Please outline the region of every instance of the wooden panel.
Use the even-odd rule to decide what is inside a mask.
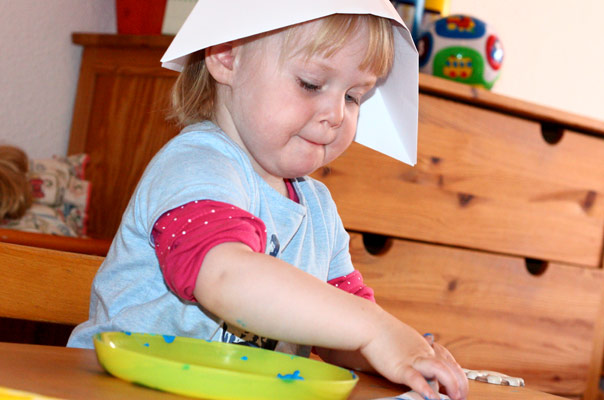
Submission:
[[[147,164],[153,156],[180,129],[166,120],[169,109],[170,90],[177,74],[161,69],[158,62],[161,51],[151,49],[118,49],[97,47],[87,49],[84,56],[70,142],[70,153],[85,152],[91,155],[86,177],[93,182],[92,186],[87,234],[96,238],[112,238],[120,223],[122,214]]]
[[[328,185],[346,227],[358,231],[364,231],[548,260],[553,260],[595,267],[600,266],[604,224],[604,140],[567,130],[558,144],[549,144],[542,137],[540,124],[494,112],[421,94],[418,164],[413,168],[355,144],[342,157],[312,175]]]
[[[471,380],[469,383],[469,393],[468,400],[568,400],[568,396],[564,398],[522,387],[513,387],[488,384]],[[348,399],[349,400],[396,399],[401,399],[400,395],[403,390],[404,386],[395,384],[377,376],[364,373],[358,373],[360,378],[359,382]],[[574,399],[570,398],[574,400],[581,400],[578,398]]]
[[[64,251],[81,253],[93,255],[106,256],[111,243],[109,240],[85,238],[79,238],[45,234],[6,229],[0,229],[0,242],[3,242]]]
[[[389,247],[382,255],[374,256],[366,252],[360,234],[352,234],[351,246],[353,263],[363,273],[366,283],[375,289],[377,302],[386,309],[421,332],[430,332],[451,351],[462,366],[472,369],[488,369],[523,377],[530,388],[566,395],[578,395],[585,392],[596,393],[601,364],[602,344],[604,339],[602,321],[602,301],[604,286],[604,271],[600,269],[588,269],[551,263],[541,275],[535,276],[527,272],[524,259],[399,240],[391,240]]]
[[[471,104],[481,107],[502,111],[514,115],[549,123],[599,135],[604,137],[604,121],[533,103],[495,93],[488,90],[430,75],[420,73],[419,80],[420,92]]]
[[[92,256],[3,243],[0,243],[0,309],[0,317],[52,322],[75,325],[88,319],[89,301],[91,284],[98,268],[103,261],[102,257]]]

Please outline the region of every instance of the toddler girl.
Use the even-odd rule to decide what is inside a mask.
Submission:
[[[175,64],[182,70],[173,93],[176,115],[187,127],[155,156],[148,166],[128,206],[110,250],[93,283],[89,320],[75,329],[68,345],[91,348],[93,335],[99,331],[120,330],[157,333],[236,342],[308,356],[312,345],[323,359],[346,367],[377,371],[390,380],[406,384],[428,398],[439,398],[425,379],[439,380],[454,400],[467,397],[467,379],[449,352],[437,344],[431,345],[421,335],[374,304],[372,292],[351,265],[347,235],[326,186],[306,176],[342,154],[354,138],[361,104],[379,80],[388,74],[395,56],[393,17],[386,18],[358,12],[318,18],[252,35],[202,45]],[[217,3],[200,0],[173,43],[198,42],[205,38],[191,34],[190,26],[211,20]],[[370,8],[390,6],[387,1],[363,0]],[[203,15],[204,21],[195,20],[195,15]]]

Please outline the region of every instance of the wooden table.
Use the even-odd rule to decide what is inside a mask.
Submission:
[[[94,351],[90,350],[45,346],[4,343],[0,343],[0,386],[37,393],[42,395],[68,399],[93,399],[132,400],[140,399],[151,400],[185,399],[185,397],[157,391],[128,383],[105,373],[98,363]],[[523,388],[505,387],[470,381],[470,400],[553,400],[562,398]],[[371,399],[387,396],[394,396],[404,392],[403,388],[376,377],[360,374],[361,378],[350,399],[354,400]]]

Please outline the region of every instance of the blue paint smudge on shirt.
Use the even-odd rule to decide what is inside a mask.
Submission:
[[[148,343],[144,343],[145,348],[146,347],[149,347],[151,345]]]
[[[128,331],[124,331],[123,333],[129,336],[131,336],[131,332]]]
[[[175,336],[171,335],[163,335],[163,338],[165,342],[169,344],[175,341]]]
[[[243,356],[242,355],[241,360],[246,361],[248,360],[248,357],[247,356]]]
[[[301,371],[297,370],[292,374],[287,374],[283,375],[279,373],[277,376],[279,378],[287,381],[298,380],[304,380],[304,379],[301,375],[300,377],[300,372]]]

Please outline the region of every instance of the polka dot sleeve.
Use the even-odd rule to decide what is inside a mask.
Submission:
[[[220,243],[229,242],[240,242],[246,244],[255,252],[264,252],[266,245],[266,229],[263,221],[244,210],[226,203],[207,200],[192,202],[164,213],[156,222],[153,229],[152,236],[155,249],[165,281],[170,289],[184,300],[196,301],[193,293],[198,274],[205,256],[209,250]]]
[[[351,273],[345,276],[333,279],[328,281],[328,283],[345,291],[352,294],[362,297],[371,301],[375,303],[374,291],[369,287],[364,284],[362,275],[357,269]]]

